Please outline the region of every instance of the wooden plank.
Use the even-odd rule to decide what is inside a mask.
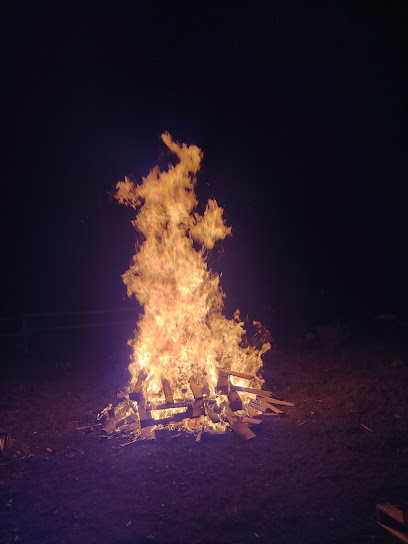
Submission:
[[[379,525],[392,534],[400,540],[405,543],[408,544],[408,535],[398,530],[385,525],[381,523],[379,523]]]
[[[242,421],[236,416],[227,403],[222,403],[223,411],[229,422],[232,428],[239,436],[245,440],[253,439],[256,436],[249,428],[247,424]]]
[[[381,514],[385,514],[393,519],[399,523],[406,526],[403,513],[400,509],[393,505],[389,503],[383,503],[381,504],[377,504],[376,507],[377,521],[380,521]]]
[[[149,427],[155,426],[160,424],[165,425],[174,421],[174,417],[167,417],[169,418],[165,418],[158,420],[152,418],[140,420],[140,424],[142,429]]]
[[[147,410],[146,410],[144,401],[140,402],[138,402],[138,406],[139,418],[141,422],[147,420],[151,419],[151,411]]]
[[[191,406],[190,406],[183,412],[178,413],[173,416],[174,420],[178,422],[179,421],[183,421],[183,420],[188,418],[192,418],[192,412],[193,410]]]
[[[252,401],[253,404],[258,405],[263,412],[270,410],[278,414],[282,414],[285,413],[272,404],[270,404],[267,400],[267,399],[260,397],[258,400],[258,398],[254,401]]]
[[[251,380],[255,378],[255,376],[247,374],[247,373],[238,372],[226,369],[222,369],[218,368],[218,372],[229,375],[242,378],[244,379]]]
[[[269,398],[268,397],[267,402],[279,405],[281,405],[293,407],[295,406],[295,404],[291,402],[278,400],[274,398]]]
[[[283,412],[279,411],[279,413],[276,413],[272,411],[272,412],[273,413],[265,411],[270,407],[270,405],[265,407],[265,406],[251,401],[249,404],[248,408],[250,408],[255,411],[257,410],[258,411],[254,413],[256,414],[252,414],[252,417],[257,417],[261,415],[270,415],[279,416],[283,414]]]
[[[272,412],[268,412],[266,413],[260,413],[256,414],[255,418],[272,417],[281,417],[281,414],[277,414]]]
[[[187,407],[191,405],[191,402],[185,401],[179,401],[177,402],[160,404],[154,407],[152,406],[149,408],[152,410],[161,410],[177,408],[182,407]]]
[[[227,375],[225,374],[220,373],[219,376],[217,384],[215,388],[216,391],[221,393],[227,395],[229,391],[229,379]]]
[[[84,426],[76,427],[76,430],[84,430],[93,429],[93,428],[98,426],[102,426],[102,424],[100,423],[99,423],[92,425],[88,425]],[[0,449],[2,449],[1,447],[0,445]],[[1,437],[0,439],[1,441]]]
[[[171,389],[169,381],[166,378],[162,377],[161,379],[163,387],[166,403],[170,403],[173,404],[174,402],[173,394]]]
[[[256,416],[259,412],[259,410],[257,410],[248,405],[246,408],[247,412],[250,417]]]
[[[249,417],[244,416],[240,418],[243,422],[248,424],[249,425],[253,425],[251,424],[257,425],[262,423],[262,420]]]
[[[260,405],[257,403],[254,402],[256,401],[251,400],[248,405],[248,408],[255,411],[262,412]]]
[[[235,391],[239,391],[244,392],[255,394],[259,396],[269,397],[273,396],[271,391],[264,391],[264,390],[248,388],[239,386],[231,385],[231,389]]]
[[[208,397],[210,396],[210,390],[207,382],[204,382],[201,388],[202,395]]]
[[[203,408],[204,404],[203,399],[196,399],[194,403],[193,408],[192,418],[198,418],[201,416],[203,412]]]
[[[147,373],[144,368],[139,372],[138,379],[134,388],[132,392],[137,393],[141,392],[142,388],[142,385],[147,376]]]
[[[129,398],[130,400],[138,402],[142,400],[142,387],[143,383],[147,376],[147,372],[143,369],[139,373],[137,382],[131,392],[129,392]]]
[[[267,403],[267,410],[269,409],[273,411],[275,413],[279,415],[282,414],[284,414],[284,412],[276,407]]]
[[[203,394],[196,381],[192,377],[189,381],[189,384],[194,397],[197,400],[203,399]]]
[[[243,408],[243,406],[242,401],[237,391],[230,391],[228,395],[229,405],[233,412],[244,409]]]
[[[176,422],[181,421],[188,418],[191,418],[192,414],[192,407],[186,409],[186,411],[179,413],[175,414],[172,416],[167,418],[157,419],[152,418],[140,420],[141,426],[143,428],[156,425],[167,425],[168,423],[176,421]]]

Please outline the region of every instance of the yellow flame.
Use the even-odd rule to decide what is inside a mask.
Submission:
[[[219,276],[207,268],[207,255],[218,240],[222,240],[232,232],[225,224],[222,209],[215,200],[209,200],[202,216],[195,211],[198,203],[194,189],[203,154],[197,146],[178,145],[166,132],[161,138],[168,148],[177,155],[179,162],[164,172],[154,167],[139,186],[127,179],[116,184],[116,198],[120,203],[133,207],[137,212],[133,225],[145,238],[133,258],[130,268],[123,276],[129,297],[135,296],[144,309],[133,338],[128,342],[132,347],[131,362],[128,368],[131,374],[130,389],[136,384],[140,372],[143,368],[148,375],[143,383],[143,397],[154,405],[166,402],[161,378],[168,379],[175,400],[193,398],[188,382],[193,377],[201,387],[207,385],[211,396],[215,396],[215,388],[218,377],[218,367],[256,375],[250,386],[259,389],[264,381],[259,375],[263,354],[270,346],[266,343],[260,350],[240,345],[245,330],[238,311],[230,321],[222,314],[224,294],[219,284]],[[248,386],[248,381],[232,377],[233,384]]]

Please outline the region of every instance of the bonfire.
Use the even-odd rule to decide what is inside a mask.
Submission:
[[[230,427],[246,440],[255,436],[250,427],[260,423],[259,415],[283,413],[275,404],[291,404],[271,398],[272,392],[262,390],[262,357],[272,345],[267,341],[251,346],[246,340],[246,330],[238,309],[230,320],[223,313],[225,295],[220,285],[220,276],[207,267],[208,257],[215,244],[231,234],[231,228],[224,223],[223,210],[215,200],[208,200],[202,216],[197,211],[198,202],[194,191],[203,155],[198,146],[175,143],[168,133],[164,133],[161,140],[179,158],[176,166],[169,165],[167,171],[161,171],[156,165],[140,185],[126,179],[117,183],[115,196],[119,203],[132,207],[137,213],[132,225],[143,236],[143,242],[137,246],[130,267],[122,277],[129,297],[135,297],[144,310],[129,343],[131,347],[130,380],[126,390],[119,393],[119,402],[114,408],[111,404],[99,415],[105,433],[129,437],[128,444],[140,439],[153,438],[155,430],[165,428],[194,432],[200,440],[202,432],[223,433]]]

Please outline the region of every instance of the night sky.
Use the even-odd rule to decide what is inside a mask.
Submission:
[[[205,153],[197,190],[202,208],[208,198],[216,198],[234,232],[210,257],[211,267],[223,272],[222,283],[230,302],[254,318],[295,327],[303,323],[322,324],[387,313],[408,317],[407,275],[406,104],[407,89],[403,55],[407,13],[403,2],[274,2],[268,7],[259,2],[151,2],[148,7],[135,2],[9,2],[2,2],[2,188],[1,207],[3,316],[28,311],[79,310],[121,306],[126,295],[120,276],[129,264],[136,236],[129,222],[132,214],[112,200],[108,193],[125,174],[138,182],[159,160],[163,169],[169,159],[159,138],[165,129],[178,141],[198,145]]]

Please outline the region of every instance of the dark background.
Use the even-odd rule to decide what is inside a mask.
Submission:
[[[158,162],[161,151],[160,134],[167,129],[179,141],[198,145],[205,153],[197,190],[202,207],[208,198],[216,198],[234,232],[211,256],[210,265],[223,272],[222,285],[229,298],[229,305],[282,330],[370,317],[377,313],[395,313],[402,319],[408,314],[406,245],[407,219],[405,105],[407,90],[403,55],[407,13],[403,2],[302,2],[244,3],[170,2],[162,4],[79,2],[19,2],[2,2],[2,172],[1,207],[3,316],[32,311],[93,309],[124,305],[125,290],[120,277],[130,263],[135,235],[129,222],[131,214],[107,196],[117,180],[129,175],[137,182]]]

